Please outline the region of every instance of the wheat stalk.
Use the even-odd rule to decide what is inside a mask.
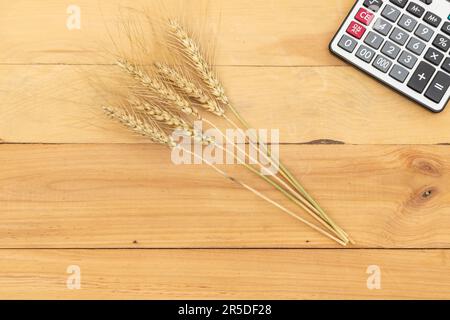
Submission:
[[[222,117],[235,127],[239,128],[225,114],[224,106],[229,108],[244,126],[248,128],[250,127],[231,104],[221,83],[197,44],[176,20],[170,20],[171,34],[178,44],[177,51],[181,52],[195,72],[195,81],[183,70],[178,71],[166,64],[155,64],[159,75],[152,76],[141,66],[124,59],[119,59],[117,63],[125,72],[138,82],[143,91],[139,87],[137,91],[133,93],[141,98],[127,107],[137,113],[126,111],[121,113],[111,108],[105,108],[105,112],[125,125],[132,130],[149,138],[158,143],[167,145],[172,148],[176,146],[167,132],[170,129],[180,129],[188,132],[192,139],[199,139],[191,125],[178,115],[192,116],[199,120],[208,122],[190,102],[194,101],[205,110],[218,116]],[[270,203],[325,234],[343,245],[348,243],[347,235],[329,219],[311,197],[307,197],[306,192],[289,172],[280,164],[281,174],[296,190],[292,189],[286,182],[277,176],[273,177],[280,185],[263,175],[252,167],[244,163],[246,167],[269,183],[310,214],[338,237],[334,236],[301,218],[253,189],[231,177],[226,176]],[[205,140],[202,135],[199,140],[207,144],[211,144],[212,140]],[[275,163],[269,153],[263,155],[269,155],[268,159]],[[249,142],[254,144],[255,139]]]
[[[210,89],[211,94],[220,102],[227,106],[246,129],[251,128],[248,123],[231,103],[225,93],[225,89],[216,76],[212,68],[203,54],[199,46],[194,39],[193,40],[177,20],[169,20],[170,33],[178,45],[177,47],[183,54],[194,68],[198,77],[205,83],[206,87]],[[319,205],[306,191],[297,180],[282,163],[276,163],[279,165],[281,174],[318,212],[319,216],[343,238],[348,240],[354,243],[342,229],[338,226],[332,220]],[[271,161],[274,162],[270,154],[270,150],[263,151],[264,156],[269,156]],[[238,128],[224,113],[223,117],[237,128]],[[251,138],[249,143],[253,143]]]
[[[307,212],[315,219],[325,226],[328,229],[333,232],[335,231],[323,220],[319,218],[320,214],[316,209],[316,208],[303,198],[294,190],[276,175],[273,177],[277,182],[273,181],[266,176],[261,174],[251,166],[245,163],[240,163],[243,165],[249,170],[273,186],[288,198]],[[155,65],[159,72],[169,81],[173,83],[175,87],[185,94],[195,99],[199,102],[212,101],[202,90],[174,69],[162,63],[156,63]],[[215,144],[216,147],[229,154],[237,159],[236,155],[232,154],[221,146],[222,145]],[[199,119],[208,123],[219,132],[221,132],[214,124],[206,119],[202,117]],[[247,155],[251,161],[259,162]],[[208,106],[204,107],[209,111],[211,111]],[[223,137],[228,141],[227,137],[222,134]],[[347,241],[346,237],[342,237],[344,241]],[[279,185],[280,183],[286,190]],[[290,192],[286,192],[287,189]]]
[[[140,119],[135,115],[125,110],[119,111],[118,109],[110,107],[103,107],[104,111],[109,117],[118,121],[134,132],[146,137],[159,144],[167,146],[172,149],[177,147],[182,149],[195,157],[199,157],[197,154],[178,145],[174,142],[164,130],[155,125],[153,122],[145,121],[145,119]],[[344,247],[347,243],[345,242],[297,215],[295,213],[281,205],[277,202],[271,199],[260,192],[239,180],[229,175],[215,165],[207,161],[205,163],[212,168],[218,173],[229,180],[241,186],[272,205],[308,226],[338,243]]]

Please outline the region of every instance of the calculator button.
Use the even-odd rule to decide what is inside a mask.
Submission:
[[[421,62],[413,74],[409,82],[408,83],[408,87],[419,93],[422,93],[425,89],[427,85],[430,81],[435,71],[435,68],[425,62]]]
[[[409,37],[408,33],[396,27],[395,27],[393,31],[390,36],[390,39],[397,43],[397,44],[404,45],[408,39]]]
[[[425,41],[430,41],[434,33],[434,31],[429,27],[423,24],[419,24],[419,25],[415,33],[416,36]]]
[[[433,48],[429,48],[426,54],[425,55],[425,59],[431,63],[437,66],[441,63],[444,57],[444,54]]]
[[[419,18],[421,18],[425,12],[425,9],[421,6],[415,3],[412,2],[408,5],[407,10],[408,12]]]
[[[401,11],[390,5],[386,5],[386,6],[382,12],[382,16],[392,22],[396,22],[398,19],[401,13]]]
[[[371,31],[367,36],[364,42],[371,47],[375,49],[379,49],[382,44],[384,40],[385,39],[381,36]]]
[[[443,66],[442,64],[442,69],[449,73],[450,73],[450,58],[447,58],[444,62]]]
[[[445,22],[441,30],[445,33],[450,36],[450,22]]]
[[[430,86],[424,95],[428,98],[437,103],[441,103],[440,102],[449,88],[450,86],[450,76],[444,73],[439,71],[433,80]]]
[[[417,21],[408,15],[404,14],[398,23],[399,26],[410,32],[412,32],[417,24]]]
[[[363,5],[371,10],[371,11],[378,12],[378,11],[381,7],[383,5],[383,1],[381,0],[365,0]]]
[[[374,17],[374,13],[371,12],[363,8],[361,8],[355,17],[355,19],[364,24],[367,26],[371,23]]]
[[[353,21],[352,21],[349,26],[347,30],[347,33],[353,36],[358,39],[361,39],[364,34],[366,30],[366,28],[359,24]]]
[[[422,2],[428,5],[432,4],[433,0],[419,0]]]
[[[427,12],[424,18],[424,21],[431,25],[435,27],[438,27],[442,20],[439,16],[433,13],[429,12]]]
[[[370,63],[375,55],[375,51],[363,45],[361,45],[357,51],[356,56],[362,60],[368,63]]]
[[[390,2],[400,7],[400,8],[404,8],[406,5],[408,1],[409,0],[390,0]]]
[[[387,56],[392,59],[396,59],[399,54],[401,50],[398,46],[389,41],[387,41],[383,47],[381,51],[381,52]]]
[[[427,45],[423,42],[413,37],[412,37],[409,42],[407,46],[407,50],[408,49],[412,52],[420,56],[424,50],[426,46]]]
[[[387,36],[391,29],[392,29],[392,25],[384,19],[378,18],[372,28],[376,31],[385,36]]]
[[[418,58],[412,54],[405,51],[403,51],[398,60],[400,64],[401,64],[409,69],[411,69],[414,67],[418,60]]]
[[[404,83],[409,74],[409,72],[404,68],[399,65],[394,65],[389,75],[396,80],[402,83]]]
[[[373,64],[374,67],[379,70],[383,72],[383,73],[387,73],[392,65],[392,61],[381,55],[378,55],[375,60]]]
[[[354,39],[346,35],[343,35],[341,39],[337,45],[348,52],[352,53],[355,49],[357,45],[357,40]]]
[[[433,45],[439,49],[445,52],[449,49],[450,45],[450,39],[444,36],[439,34],[435,39],[433,42]]]

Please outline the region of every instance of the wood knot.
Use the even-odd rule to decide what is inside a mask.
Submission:
[[[428,186],[423,188],[412,194],[412,195],[407,204],[410,207],[421,207],[427,204],[438,195],[439,191],[436,187]]]
[[[420,158],[416,158],[411,161],[411,167],[420,173],[424,175],[432,176],[434,177],[438,177],[442,175],[441,170],[441,165],[437,160],[431,159]]]
[[[422,198],[426,199],[432,196],[433,194],[433,190],[429,189],[431,190],[427,190],[423,192],[422,197]]]

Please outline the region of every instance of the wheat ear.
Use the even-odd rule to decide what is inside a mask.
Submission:
[[[134,132],[151,139],[153,142],[171,147],[174,147],[175,145],[174,141],[165,133],[160,128],[140,119],[136,116],[124,110],[120,111],[118,109],[110,107],[102,107],[107,116],[114,119],[118,121]]]
[[[130,105],[137,111],[143,112],[151,117],[156,121],[162,124],[172,128],[183,130],[188,130],[189,126],[185,120],[169,111],[157,106],[147,102],[143,101],[139,101],[130,101]]]
[[[169,81],[181,91],[191,98],[197,101],[206,110],[219,116],[223,116],[225,112],[223,108],[214,100],[209,97],[202,89],[195,84],[173,68],[165,64],[159,63],[155,63],[155,66],[160,74]]]
[[[171,19],[169,22],[170,30],[172,35],[181,46],[186,56],[197,71],[201,78],[210,90],[214,97],[227,106],[229,103],[229,99],[225,94],[225,90],[221,83],[203,55],[202,52],[197,44],[189,35],[179,23],[178,21]]]
[[[164,101],[168,101],[172,103],[176,108],[187,115],[191,115],[198,118],[199,117],[198,110],[194,107],[185,99],[173,90],[167,86],[160,80],[155,78],[151,78],[143,69],[138,66],[131,63],[125,59],[119,59],[116,64],[123,69],[127,73],[139,82],[145,87],[150,89],[158,95]]]

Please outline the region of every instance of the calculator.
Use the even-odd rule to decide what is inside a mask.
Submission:
[[[450,0],[358,0],[352,9],[330,44],[330,50],[334,54],[426,108],[434,112],[442,112],[450,99]]]

